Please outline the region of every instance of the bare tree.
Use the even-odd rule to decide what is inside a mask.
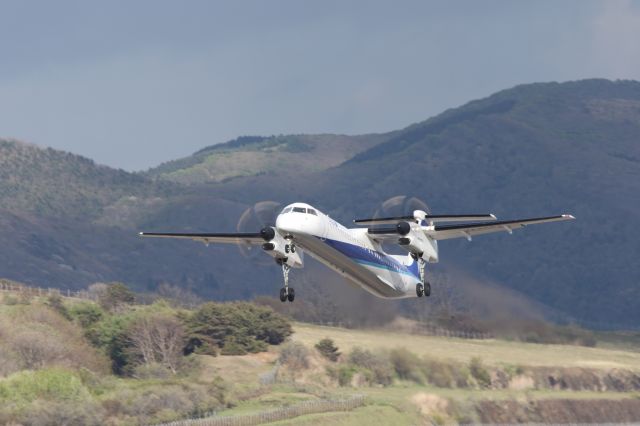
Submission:
[[[91,284],[88,288],[88,291],[89,295],[92,300],[97,301],[99,300],[106,295],[108,285],[104,283],[93,283],[95,284]]]
[[[149,365],[155,363],[161,364],[175,374],[179,368],[184,344],[185,336],[184,328],[181,322],[175,316],[165,313],[157,313],[143,316],[136,321],[130,330],[129,337],[134,353],[141,358],[142,363]]]

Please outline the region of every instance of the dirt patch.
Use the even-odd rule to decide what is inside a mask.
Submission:
[[[606,371],[596,369],[574,368],[562,368],[558,369],[542,367],[528,369],[527,375],[532,377],[535,383],[535,387],[541,389],[571,390],[578,391],[610,391],[627,392],[640,390],[640,374],[631,371],[619,369],[613,369]]]
[[[558,399],[556,400],[542,400],[523,403],[515,401],[482,401],[477,404],[476,409],[481,423],[501,424],[512,423],[554,423],[558,424],[595,423],[630,423],[640,421],[640,400],[636,399],[610,400],[592,400]]]
[[[533,389],[535,386],[535,382],[533,378],[525,375],[519,375],[510,379],[508,384],[508,388],[514,390],[520,390]]]
[[[435,415],[440,416],[447,414],[448,402],[446,399],[434,394],[429,394],[421,392],[412,396],[411,402],[418,407],[419,410],[422,415],[430,417]]]

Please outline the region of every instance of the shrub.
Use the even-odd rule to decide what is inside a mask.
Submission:
[[[305,369],[309,367],[309,350],[302,343],[294,342],[290,342],[282,348],[279,358],[280,363],[289,367],[294,370]]]
[[[104,318],[105,314],[103,310],[100,306],[90,302],[83,302],[74,304],[68,309],[69,317],[86,330]]]
[[[491,381],[490,374],[484,366],[480,357],[473,357],[470,362],[469,369],[471,374],[476,380],[480,386],[484,387],[488,387],[491,385]]]
[[[381,354],[375,354],[367,350],[359,348],[354,348],[348,358],[349,362],[354,365],[371,371],[375,383],[385,386],[390,385],[393,381],[393,369],[389,359]]]
[[[329,338],[325,338],[316,343],[315,347],[320,353],[324,357],[329,360],[333,362],[337,361],[340,355],[340,353],[338,349],[335,345],[333,340]]]
[[[5,305],[9,305],[11,306],[16,305],[20,302],[19,301],[13,294],[8,294],[3,297],[3,302]]]
[[[331,367],[327,369],[329,376],[337,380],[340,386],[346,386],[350,385],[354,375],[358,372],[358,368],[356,366],[349,364],[343,364],[335,367]]]
[[[446,363],[434,360],[424,359],[421,364],[423,373],[425,376],[428,382],[438,387],[442,387],[451,388],[456,387],[456,367]]]
[[[0,400],[5,403],[12,402],[31,402],[40,399],[58,401],[64,400],[75,401],[87,399],[88,392],[77,375],[69,371],[56,368],[34,371],[23,371],[15,373],[4,380],[0,381]]]
[[[100,304],[104,309],[112,312],[118,310],[124,306],[129,305],[135,302],[135,295],[125,284],[116,282],[108,285],[105,291],[100,295],[98,300]]]
[[[257,306],[249,303],[241,303],[219,304],[211,302],[203,305],[186,320],[187,332],[187,342],[184,353],[196,352],[201,353],[216,353],[216,348],[223,349],[223,353],[234,354],[253,353],[266,350],[266,344],[279,344],[292,333],[291,325],[284,317],[276,313],[270,308]],[[226,344],[230,347],[225,349]]]
[[[63,360],[64,356],[67,352],[62,342],[57,338],[39,330],[28,330],[30,329],[14,333],[11,339],[11,343],[14,350],[19,356],[22,361],[23,367],[27,369],[38,369],[50,364]]]
[[[262,352],[267,350],[267,345],[264,341],[258,340],[251,336],[243,335],[231,335],[226,340],[223,347],[220,351],[221,355],[245,355],[248,353],[253,353]]]
[[[420,361],[418,357],[404,348],[397,349],[393,349],[390,353],[389,358],[398,377],[405,380],[411,380],[417,383],[423,383],[423,379],[419,371]]]
[[[112,415],[126,415],[135,417],[138,424],[146,424],[171,421],[182,417],[199,416],[222,407],[224,403],[224,387],[218,378],[211,385],[193,384],[171,385],[156,385],[134,393],[128,390],[122,391],[109,401],[106,407]]]
[[[161,364],[157,363],[150,363],[148,364],[141,364],[135,367],[133,370],[132,376],[139,379],[147,379],[166,380],[170,378],[174,374],[167,367]]]
[[[3,346],[0,346],[0,378],[11,374],[21,369],[21,362],[19,356],[13,351]]]
[[[105,424],[104,411],[101,406],[96,403],[85,401],[81,403],[75,402],[61,402],[37,401],[28,408],[19,418],[24,424],[35,426],[74,425],[97,426]]]
[[[133,319],[132,316],[118,315],[116,316],[108,316],[87,330],[86,336],[94,346],[101,348],[110,359],[112,370],[115,374],[124,374],[130,370],[131,354],[129,350],[131,343],[127,336],[127,331],[130,324]]]
[[[57,293],[55,293],[50,295],[47,299],[46,304],[51,308],[60,314],[66,319],[70,319],[69,313],[66,307],[63,302],[63,298]]]
[[[103,355],[88,345],[82,335],[82,330],[48,307],[41,305],[33,305],[20,310],[16,315],[15,324],[4,332],[3,339],[16,355],[16,359],[19,363],[21,368],[34,369],[56,366],[63,366],[75,368],[83,367],[93,371],[103,371],[107,369],[106,360]]]

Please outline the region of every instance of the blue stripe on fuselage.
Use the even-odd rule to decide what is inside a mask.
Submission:
[[[361,246],[341,241],[321,238],[321,240],[330,246],[358,263],[388,270],[397,273],[409,275],[419,279],[418,264],[414,261],[410,267],[405,266],[393,258],[383,253],[368,249]]]

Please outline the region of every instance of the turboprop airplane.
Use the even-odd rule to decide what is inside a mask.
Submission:
[[[513,230],[534,224],[575,219],[572,215],[566,214],[556,216],[500,221],[492,214],[444,215],[432,215],[416,209],[411,216],[353,220],[356,225],[370,225],[365,228],[347,228],[340,224],[310,205],[303,203],[294,203],[285,207],[278,215],[274,226],[268,226],[255,233],[159,233],[141,232],[139,236],[190,239],[206,243],[234,243],[258,245],[282,267],[284,285],[280,292],[280,301],[294,302],[295,292],[289,285],[290,268],[303,268],[305,252],[343,276],[350,282],[378,297],[391,299],[430,296],[432,287],[425,277],[425,264],[438,262],[438,240],[466,237],[469,241],[476,235],[502,231],[511,234]],[[383,242],[396,244],[408,251],[407,255],[392,255],[383,251]]]

